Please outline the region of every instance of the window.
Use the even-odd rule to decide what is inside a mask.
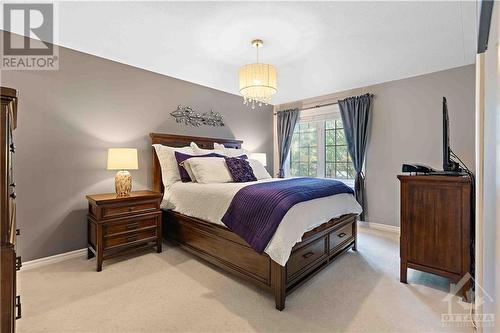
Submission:
[[[326,108],[321,108],[301,112],[300,118],[294,130],[289,158],[289,165],[288,176],[320,177],[333,178],[343,180],[351,183],[355,176],[355,171],[348,150],[342,122],[339,111],[337,106]]]
[[[291,176],[304,176],[317,177],[318,152],[317,127],[312,123],[298,123],[294,131],[292,139],[292,144],[290,154],[290,159],[291,163],[290,168],[290,172]]]
[[[343,127],[342,120],[339,119],[335,120],[327,120],[324,127],[325,133],[325,178],[348,179],[354,179],[355,173],[353,165],[348,150]]]

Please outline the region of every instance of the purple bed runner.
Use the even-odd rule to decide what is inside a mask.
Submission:
[[[352,189],[343,183],[335,180],[314,178],[292,178],[290,179],[249,185],[239,190],[234,197],[222,220],[225,225],[242,238],[258,253],[262,253],[271,239],[288,210],[298,203],[324,197],[344,193],[355,193]]]

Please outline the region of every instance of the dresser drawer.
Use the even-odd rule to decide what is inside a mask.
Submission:
[[[287,263],[287,278],[289,279],[296,273],[304,269],[307,269],[309,265],[313,263],[327,254],[327,246],[326,239],[327,238],[323,237],[299,249],[291,255]]]
[[[145,201],[130,203],[131,202],[126,202],[118,204],[105,206],[102,207],[102,218],[111,218],[128,215],[148,212],[153,211],[158,209],[158,203],[157,199],[152,201]]]
[[[124,245],[147,239],[156,240],[156,229],[151,229],[147,230],[130,233],[124,234],[116,236],[105,236],[104,245],[104,250],[109,249],[113,247]]]
[[[107,224],[104,228],[104,233],[107,237],[115,234],[119,234],[123,233],[137,231],[135,230],[146,228],[155,228],[157,225],[157,216],[144,219],[131,219],[123,222],[111,224]]]
[[[353,237],[353,225],[354,224],[350,223],[343,227],[330,233],[330,251],[332,251],[338,246],[345,241]]]

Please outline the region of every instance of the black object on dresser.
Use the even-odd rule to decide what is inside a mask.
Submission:
[[[157,192],[147,191],[132,191],[129,196],[119,197],[115,193],[88,195],[89,208],[88,217],[88,258],[97,257],[97,271],[101,271],[103,260],[122,254],[136,248],[155,245],[158,253],[162,251],[161,213],[160,206],[162,194]]]
[[[457,283],[468,273],[472,273],[472,262],[473,250],[471,245],[473,232],[472,201],[472,186],[473,182],[470,176],[458,176],[454,177],[422,175],[413,176],[399,175],[401,189],[401,226],[400,249],[401,268],[400,277],[401,282],[407,283],[407,267],[446,277]],[[463,296],[470,289],[470,280],[462,288]]]
[[[20,296],[17,296],[16,285],[16,270],[19,270],[21,266],[21,258],[16,256],[16,237],[20,231],[16,229],[15,186],[13,174],[13,158],[15,151],[12,132],[17,127],[17,109],[18,95],[16,90],[11,88],[1,87],[1,108],[0,153],[1,164],[0,165],[0,203],[1,207],[0,234],[1,256],[0,261],[1,265],[0,270],[1,279],[0,296],[0,333],[15,332],[15,320],[21,318],[21,309]]]

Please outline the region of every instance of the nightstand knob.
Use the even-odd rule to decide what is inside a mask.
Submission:
[[[133,211],[135,207],[130,207],[128,208],[129,212],[132,212]]]

